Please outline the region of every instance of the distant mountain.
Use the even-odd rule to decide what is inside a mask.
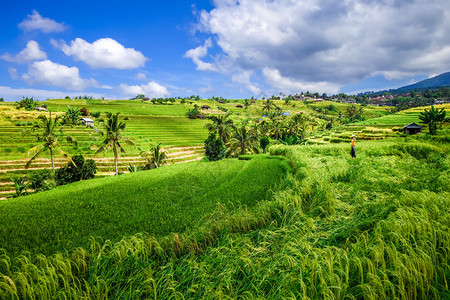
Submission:
[[[450,72],[446,72],[431,78],[420,81],[414,84],[405,86],[398,89],[396,90],[407,91],[416,91],[428,89],[435,89],[441,87],[450,87]]]
[[[420,81],[414,84],[409,85],[405,86],[395,89],[380,91],[374,92],[369,92],[363,94],[381,95],[386,92],[388,92],[394,95],[406,93],[414,91],[418,92],[422,92],[428,89],[432,90],[437,89],[441,87],[450,87],[450,72],[446,72],[431,78]]]

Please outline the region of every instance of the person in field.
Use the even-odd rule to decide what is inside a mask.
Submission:
[[[351,156],[352,158],[356,158],[355,147],[356,139],[355,135],[352,135],[351,148]]]

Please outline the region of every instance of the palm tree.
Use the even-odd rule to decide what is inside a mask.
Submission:
[[[70,161],[72,161],[70,157],[60,148],[58,146],[58,138],[56,130],[56,127],[61,117],[57,115],[53,120],[50,111],[49,118],[44,115],[40,115],[38,118],[41,122],[33,127],[32,131],[41,130],[43,131],[39,133],[38,132],[37,137],[38,141],[42,143],[34,147],[28,151],[28,155],[33,157],[26,163],[25,168],[29,167],[36,157],[43,152],[48,149],[50,153],[51,163],[54,174],[55,172],[53,153],[55,149],[59,152]],[[76,144],[76,140],[70,136],[66,136],[67,142]],[[60,133],[63,134],[61,130],[60,129]]]
[[[205,128],[211,133],[217,133],[220,139],[225,143],[228,141],[232,134],[231,130],[233,127],[233,120],[229,118],[231,114],[221,114],[223,115],[214,116],[210,116],[207,118],[213,122],[214,123],[209,123],[205,125]]]
[[[76,125],[79,121],[79,119],[81,115],[81,111],[78,107],[74,108],[72,108],[69,106],[68,105],[68,109],[65,114],[63,118],[64,125],[65,124],[72,125]]]
[[[101,147],[97,150],[96,154],[102,151],[106,151],[111,148],[112,148],[114,154],[115,162],[115,175],[118,175],[118,159],[120,155],[120,152],[126,152],[121,145],[121,142],[125,142],[125,143],[130,145],[134,145],[135,143],[129,139],[122,136],[121,132],[125,130],[126,124],[123,122],[119,122],[118,117],[120,113],[113,114],[108,112],[106,114],[107,118],[106,122],[103,120],[99,120],[105,123],[105,128],[106,138],[103,142]]]
[[[435,109],[432,105],[430,110],[425,109],[424,112],[421,112],[419,118],[421,121],[421,123],[428,124],[429,130],[430,135],[435,135],[439,125],[439,128],[442,124],[442,123],[446,121],[446,113],[444,109],[445,108],[439,109]]]
[[[264,100],[262,111],[265,111],[270,112],[270,111],[275,105],[272,100],[268,99],[265,102]]]
[[[228,154],[230,155],[234,154],[241,155],[245,154],[248,152],[254,153],[258,153],[258,147],[259,139],[257,134],[253,130],[248,130],[245,126],[235,127],[235,132],[233,136],[229,142],[229,149]]]
[[[27,183],[25,183],[26,178],[24,177],[14,178],[10,177],[10,180],[14,183],[16,191],[15,194],[9,196],[6,198],[14,198],[28,195],[29,194],[27,190],[29,184]]]
[[[167,158],[167,154],[166,153],[161,147],[161,143],[158,143],[151,151],[151,161],[155,168],[157,168],[166,163]]]
[[[164,151],[161,147],[161,143],[158,143],[158,144],[150,149],[150,152],[141,152],[141,156],[143,156],[147,161],[146,166],[145,164],[144,169],[150,169],[157,168],[163,165],[167,162],[167,158],[168,158],[166,151]]]

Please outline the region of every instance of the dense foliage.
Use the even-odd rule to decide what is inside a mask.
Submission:
[[[69,254],[7,257],[4,253],[0,267],[1,296],[5,298],[24,297],[50,298],[56,295],[72,298],[90,297],[119,298],[261,298],[414,299],[448,299],[449,223],[449,181],[450,164],[447,146],[422,143],[412,139],[396,142],[358,142],[359,157],[352,160],[348,154],[348,145],[270,147],[271,153],[288,157],[293,168],[292,172],[287,171],[286,188],[274,192],[272,201],[258,201],[245,209],[229,210],[231,203],[216,204],[214,216],[202,219],[201,226],[186,231],[174,230],[175,234],[160,238],[143,233],[124,239],[117,243],[92,239],[89,248],[79,248]],[[150,171],[91,181],[99,184],[90,188],[91,194],[100,189],[109,190],[113,183],[122,184],[140,174],[146,174]],[[209,194],[218,196],[213,201],[230,198],[223,192],[232,192],[242,185],[241,179],[249,180],[259,173],[253,170],[235,182]],[[120,201],[110,203],[113,208],[125,200],[129,207],[138,207],[141,202],[124,196]],[[203,170],[205,181],[218,166],[203,164],[209,171]],[[3,211],[10,212],[19,202],[2,203]],[[81,203],[95,212],[97,202],[89,202],[84,199]],[[133,193],[143,188],[142,181],[133,180]],[[126,208],[121,219],[124,225],[132,215]],[[20,200],[31,206],[38,195]],[[49,202],[54,203],[59,195],[70,190],[61,190]],[[234,176],[242,174],[239,167],[229,175]],[[185,219],[171,218],[172,226]],[[38,245],[35,238],[27,246]],[[168,206],[163,211],[175,213]],[[174,187],[170,181],[165,181],[166,186]],[[167,195],[159,195],[157,199],[165,199]],[[198,173],[188,173],[186,179]],[[225,160],[216,163],[223,164],[231,161]],[[3,227],[1,237],[7,232]],[[71,199],[79,199],[80,193]],[[39,220],[39,215],[31,220]],[[204,201],[194,202],[203,205]]]
[[[94,178],[97,169],[95,161],[92,159],[85,160],[82,155],[75,155],[67,165],[56,170],[55,179],[58,185],[63,185],[82,180],[85,180]]]
[[[29,179],[30,183],[30,187],[37,192],[42,191],[50,190],[56,187],[56,182],[54,178],[54,174],[52,170],[46,169],[41,169],[39,170],[35,170],[30,174]]]
[[[436,135],[437,129],[442,127],[442,125],[445,121],[449,121],[446,118],[446,113],[444,109],[445,108],[440,109],[436,109],[434,108],[436,107],[432,106],[429,110],[425,109],[421,114],[419,117],[422,123],[427,124],[429,129],[429,133],[432,135]]]
[[[216,137],[216,133],[211,133],[205,141],[205,146],[204,144],[205,151],[205,155],[208,159],[210,161],[215,161],[220,160],[225,158],[226,154],[226,148],[223,142],[220,137]]]
[[[38,102],[33,99],[33,97],[30,98],[26,97],[22,97],[24,98],[17,102],[17,108],[24,108],[27,110],[33,110],[38,106]]]

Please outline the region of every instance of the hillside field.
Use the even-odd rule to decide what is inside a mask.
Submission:
[[[259,197],[251,188],[260,186],[257,178],[283,160],[251,155],[246,161],[228,160],[218,163],[226,169],[217,168],[217,163],[193,163],[87,182],[82,182],[30,197],[0,203],[0,211],[8,221],[9,235],[15,230],[13,242],[25,249],[53,252],[52,236],[58,236],[56,244],[67,246],[65,239],[72,239],[74,231],[57,229],[82,223],[84,213],[94,225],[114,216],[116,208],[120,210],[112,231],[103,231],[101,237],[91,238],[88,245],[54,255],[9,255],[15,246],[3,253],[0,262],[0,295],[3,299],[66,297],[70,298],[155,299],[182,298],[251,298],[410,299],[448,299],[450,227],[450,175],[449,145],[400,137],[396,140],[358,142],[357,159],[351,160],[347,144],[292,146],[277,146],[270,148],[271,155],[286,157],[290,168],[283,168],[282,183],[268,195],[263,187]],[[139,201],[149,201],[145,188],[161,187],[149,203],[162,203],[155,216],[167,214],[166,230],[158,236],[149,229],[136,228],[128,219],[137,220],[150,210],[140,208]],[[134,182],[135,186],[110,199],[110,206],[81,195],[91,187],[99,193]],[[50,225],[39,230],[51,243],[37,245],[39,235],[30,238],[33,223],[42,218],[56,218]],[[216,180],[224,180],[222,185],[210,184],[219,188],[204,193],[193,183],[204,177],[203,182],[208,183],[217,172],[222,173]],[[48,205],[80,211],[76,218],[59,218],[48,210]],[[187,230],[179,222],[186,217],[177,216],[176,210],[202,221]],[[183,203],[186,193],[196,194],[208,196],[196,198],[202,204],[192,202],[186,210],[174,203]],[[23,217],[10,215],[14,210],[18,215],[20,206],[31,207],[25,211],[30,227],[23,227]],[[171,177],[180,179],[184,188],[171,189]],[[128,235],[119,242],[115,233],[119,230]],[[170,204],[163,205],[169,196],[164,193],[172,194]],[[261,167],[264,171],[251,170],[252,161],[255,168]],[[195,174],[181,172],[191,168]],[[57,200],[64,193],[64,201]],[[184,190],[192,185],[192,191]]]
[[[100,176],[26,196],[0,201],[0,299],[422,299],[449,299],[450,257],[450,132],[447,123],[432,137],[425,126],[422,134],[411,136],[403,134],[401,127],[412,122],[418,123],[423,107],[392,113],[384,107],[366,106],[359,122],[342,122],[342,115],[350,104],[321,101],[276,101],[277,105],[291,116],[301,114],[308,120],[303,127],[304,140],[301,145],[285,145],[280,141],[272,140],[267,154],[252,154],[211,162],[204,160],[204,141],[208,134],[205,119],[189,119],[184,115],[194,104],[211,106],[201,112],[207,115],[217,115],[229,110],[236,125],[251,125],[264,120],[261,100],[245,108],[235,107],[244,100],[234,100],[224,103],[203,100],[162,105],[134,100],[86,100],[54,99],[46,102],[54,114],[64,114],[68,105],[85,106],[92,112],[120,112],[121,119],[127,124],[124,135],[136,142],[136,147],[127,146],[119,164],[120,176],[108,176],[113,168],[112,152],[94,155],[102,139],[98,132],[104,126],[95,118],[95,129],[82,126],[67,127],[63,130],[79,139],[77,147],[61,142],[61,147],[71,155],[81,154],[96,161]],[[49,168],[49,160],[45,153],[26,170],[27,151],[36,144],[35,136],[21,133],[32,128],[41,112],[17,110],[10,104],[0,103],[0,199],[11,193],[9,177],[26,176],[35,169]],[[150,170],[128,173],[128,165],[144,163],[140,153],[160,141],[169,155],[169,165]],[[356,135],[356,159],[350,157],[351,134]],[[56,166],[62,166],[67,162],[60,156],[56,156]],[[274,118],[267,122],[283,122]]]

